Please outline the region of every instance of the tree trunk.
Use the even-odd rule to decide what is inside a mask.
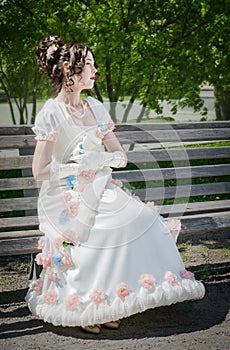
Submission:
[[[111,68],[111,60],[108,56],[106,59],[106,76],[107,90],[109,98],[110,104],[110,110],[109,112],[115,124],[117,122],[116,115],[116,100],[114,96],[113,89],[112,79],[111,75],[111,71],[110,66]]]
[[[215,86],[214,91],[215,97],[216,99],[215,104],[216,116],[216,120],[224,121],[225,120],[230,120],[230,90],[229,90],[226,88],[216,88]]]
[[[110,100],[110,108],[109,113],[111,117],[115,124],[116,122],[117,124],[116,111],[116,104],[115,102],[111,102]]]
[[[103,98],[98,87],[97,83],[95,81],[94,87],[95,93],[96,91],[97,99],[103,103]]]
[[[34,83],[32,95],[32,110],[30,123],[33,124],[34,124],[36,115],[37,107],[37,87],[39,84],[41,80],[41,74],[39,74],[36,72],[35,71],[34,82]]]
[[[123,115],[122,122],[122,123],[126,123],[128,118],[128,116],[133,105],[134,101],[135,101],[138,90],[138,87],[134,92],[130,99],[128,104]]]
[[[16,125],[16,121],[13,107],[11,100],[10,94],[7,88],[7,87],[4,82],[3,79],[0,79],[0,82],[7,97],[8,102],[11,114],[12,120],[14,125]]]
[[[147,104],[145,103],[144,103],[141,110],[139,115],[136,120],[137,123],[140,123],[141,122],[145,112]]]
[[[14,111],[13,106],[11,100],[10,89],[8,87],[7,80],[8,80],[6,75],[3,70],[2,65],[0,65],[0,70],[3,77],[4,78],[0,78],[0,82],[5,93],[7,97],[8,103],[10,108],[12,120],[14,125],[16,125],[16,120]]]

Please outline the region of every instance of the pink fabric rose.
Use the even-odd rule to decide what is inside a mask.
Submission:
[[[70,256],[64,255],[63,254],[61,261],[62,259],[62,263],[65,267],[69,267],[73,266],[73,262]]]
[[[68,191],[64,191],[62,194],[62,200],[66,203],[71,200],[72,196],[70,192]]]
[[[43,285],[43,280],[42,278],[38,278],[37,280],[32,282],[32,289],[36,292],[41,292]]]
[[[150,274],[142,274],[140,277],[139,282],[141,286],[147,289],[154,289],[155,287],[155,278]]]
[[[56,248],[60,248],[62,246],[64,239],[61,235],[60,238],[59,236],[56,240],[55,238],[54,245]]]
[[[42,266],[47,267],[51,266],[51,256],[48,252],[47,254],[43,253],[38,253],[35,259],[35,261],[36,261],[38,265],[44,265]]]
[[[97,128],[96,133],[97,137],[100,137],[98,138],[103,139],[104,137],[104,135],[101,129],[99,128]]]
[[[54,290],[48,290],[44,295],[43,299],[45,303],[49,304],[53,304],[57,303],[58,296],[56,291]]]
[[[152,202],[148,201],[146,204],[147,208],[148,208],[154,213],[159,213],[159,207],[154,204],[154,202]]]
[[[35,261],[36,261],[38,265],[43,265],[43,267],[47,267],[51,266],[51,256],[48,252],[47,254],[43,253],[38,253],[35,259]]]
[[[38,265],[43,265],[43,253],[38,253],[36,256],[35,261],[36,261]]]
[[[47,49],[47,53],[46,56],[47,60],[51,60],[49,59],[53,58],[53,54],[59,47],[60,46],[56,43],[57,44],[53,44]]]
[[[66,306],[67,309],[71,311],[76,309],[81,303],[81,299],[77,294],[73,294],[66,297],[64,302]]]
[[[113,179],[112,178],[111,183],[121,188],[123,185],[122,181],[118,179]]]
[[[97,289],[93,291],[90,296],[91,301],[95,303],[95,304],[99,304],[105,300],[106,295],[104,291],[100,289]]]
[[[124,283],[121,283],[116,291],[118,296],[122,299],[123,299],[130,294],[130,291],[128,285]]]
[[[171,218],[167,220],[166,226],[168,230],[172,235],[172,236],[177,237],[177,236],[179,233],[181,229],[181,224],[180,220],[172,218]]]
[[[173,286],[175,286],[176,285],[178,281],[176,275],[171,272],[167,272],[166,271],[165,276],[164,278],[166,282]]]
[[[75,241],[75,235],[73,231],[69,230],[65,231],[63,234],[63,238],[65,242],[72,243]]]
[[[77,183],[79,184],[76,184],[74,190],[78,192],[83,192],[85,188],[86,185],[81,183]]]
[[[51,269],[53,268],[48,267],[50,268],[47,268],[46,272],[48,276],[48,278],[49,280],[54,282],[58,282],[59,278],[56,272]]]
[[[74,217],[78,214],[79,204],[78,202],[71,202],[68,207],[67,210],[68,208],[68,212],[70,216]]]
[[[42,262],[43,267],[50,267],[51,265],[51,260],[52,262],[51,257],[51,256],[48,252],[47,254],[43,254],[43,264]]]
[[[38,249],[41,250],[44,248],[45,239],[43,235],[42,237],[39,238],[38,243]]]
[[[194,280],[195,278],[194,274],[192,272],[188,271],[185,269],[180,273],[180,274],[183,279],[189,279]]]
[[[113,130],[115,129],[115,125],[113,121],[114,120],[110,120],[108,123],[108,129],[112,131]]]
[[[52,55],[54,52],[53,46],[51,45],[47,50],[47,54]]]
[[[95,172],[92,170],[83,170],[85,171],[81,171],[80,176],[86,180],[87,181],[91,181],[93,180],[95,176]]]

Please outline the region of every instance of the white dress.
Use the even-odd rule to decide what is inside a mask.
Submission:
[[[112,170],[108,167],[93,171],[84,172],[79,176],[70,176],[43,182],[39,195],[38,206],[40,228],[45,237],[38,242],[42,252],[38,254],[36,260],[43,268],[39,278],[32,280],[26,298],[29,307],[32,313],[45,321],[54,325],[71,326],[85,326],[120,319],[145,310],[186,300],[203,298],[205,292],[203,284],[195,279],[192,273],[186,271],[167,222],[150,206],[139,201],[120,187],[119,182],[114,181],[111,176]],[[105,151],[102,145],[103,135],[110,131],[110,118],[103,105],[89,96],[87,100],[98,122],[96,126],[77,126],[61,101],[49,99],[37,116],[34,129],[37,139],[54,141],[52,166],[55,170],[56,164],[67,163],[74,150],[79,149],[79,153],[85,150]]]

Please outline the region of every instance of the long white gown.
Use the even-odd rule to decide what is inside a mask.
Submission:
[[[165,220],[149,206],[137,200],[119,186],[120,184],[113,180],[111,175],[112,171],[108,166],[94,171],[85,171],[79,176],[70,176],[59,179],[55,178],[43,182],[39,195],[38,206],[40,228],[45,237],[38,242],[42,252],[38,254],[36,260],[43,268],[39,278],[32,280],[26,298],[27,303],[32,313],[45,321],[54,325],[73,326],[83,326],[106,322],[123,318],[147,309],[192,299],[201,299],[205,292],[203,284],[195,279],[192,273],[186,271],[173,237]],[[52,161],[52,170],[58,165],[67,163],[72,153],[77,149],[81,152],[89,150],[104,151],[102,144],[103,135],[110,131],[110,118],[103,105],[89,96],[87,101],[98,122],[95,126],[77,126],[66,110],[64,103],[49,99],[37,116],[34,128],[37,140],[49,140],[54,142]]]

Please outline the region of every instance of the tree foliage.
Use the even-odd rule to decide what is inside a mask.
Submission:
[[[37,96],[41,97],[50,93],[47,82],[44,78],[41,79],[33,60],[33,48],[46,35],[58,34],[66,40],[83,42],[93,48],[100,68],[100,78],[95,87],[95,93],[99,99],[108,98],[110,102],[110,110],[112,117],[116,122],[116,103],[123,100],[126,95],[131,97],[123,116],[123,121],[126,122],[130,108],[136,99],[140,100],[143,108],[136,121],[141,120],[146,109],[150,108],[161,114],[160,100],[169,100],[172,104],[172,111],[176,113],[178,106],[189,106],[202,111],[203,103],[199,95],[202,83],[212,84],[216,91],[218,118],[223,119],[229,118],[230,80],[229,62],[230,4],[230,0],[221,0],[217,2],[212,0],[109,0],[49,1],[45,0],[31,1],[3,0],[0,4],[1,29],[0,34],[0,81],[2,88],[9,97],[9,104],[14,97],[20,112],[20,123],[31,122],[27,114],[26,102],[31,101],[35,104]],[[36,112],[34,107],[33,118]]]

